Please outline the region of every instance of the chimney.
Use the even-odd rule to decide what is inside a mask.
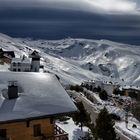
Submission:
[[[8,88],[8,99],[14,99],[18,98],[18,90],[17,81],[9,81]]]

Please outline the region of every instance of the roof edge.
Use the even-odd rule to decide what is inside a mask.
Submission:
[[[40,116],[27,118],[21,119],[17,119],[4,121],[0,121],[0,124],[6,124],[18,122],[32,121],[34,120],[45,119],[53,117],[56,117],[62,115],[60,116],[71,115],[77,112],[78,110],[77,111],[73,111],[65,113],[61,113],[49,115]]]

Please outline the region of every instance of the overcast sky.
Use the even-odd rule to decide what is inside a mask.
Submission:
[[[6,8],[28,7],[45,7],[61,9],[67,9],[80,10],[98,12],[105,13],[103,12],[112,13],[126,13],[130,14],[131,13],[137,13],[137,10],[138,12],[140,6],[139,5],[139,0],[0,0],[0,7],[2,8]]]
[[[132,44],[140,44],[140,0],[0,0],[0,32],[7,34],[14,37],[31,37],[36,38],[55,39],[59,39],[69,37],[79,38],[98,39],[105,39]]]

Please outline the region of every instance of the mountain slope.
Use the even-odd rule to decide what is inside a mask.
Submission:
[[[43,58],[41,62],[45,67],[46,71],[52,72],[58,75],[64,83],[79,83],[85,80],[92,80],[96,79],[101,80],[108,80],[120,82],[122,84],[140,85],[140,46],[134,46],[117,43],[105,40],[94,40],[78,39],[74,39],[68,38],[68,39],[48,41],[49,40],[42,40],[20,39],[14,39],[0,33],[0,47],[1,47],[7,50],[14,50],[19,58],[22,54],[27,55],[34,49],[38,50]]]

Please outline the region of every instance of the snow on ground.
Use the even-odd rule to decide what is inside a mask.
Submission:
[[[115,124],[115,128],[117,129],[117,133],[118,131],[126,136],[127,136],[133,140],[140,140],[140,122],[134,118],[132,114],[129,113],[130,116],[128,118],[128,129],[126,128],[125,119],[125,114],[126,112],[122,109],[118,107],[113,105],[112,103],[108,101],[104,101],[100,99],[99,95],[88,90],[84,89],[84,93],[85,91],[90,94],[95,98],[93,99],[96,99],[97,104],[95,103],[91,103],[90,100],[87,99],[86,101],[90,103],[89,104],[95,108],[96,112],[98,111],[98,112],[105,107],[106,107],[108,111],[111,115],[111,113],[118,115],[119,117],[120,115],[121,121],[116,121]],[[136,127],[138,128],[132,128],[133,124],[138,126]],[[81,98],[86,98],[85,96],[80,93],[79,94],[83,97]]]
[[[35,49],[39,52],[42,57],[41,62],[44,66],[46,71],[48,71],[58,75],[63,83],[64,84],[79,84],[83,81],[92,80],[111,81],[120,83],[122,85],[127,85],[136,86],[140,89],[140,46],[129,45],[117,43],[105,40],[98,40],[76,39],[71,39],[71,38],[60,40],[55,40],[51,41],[47,40],[42,40],[20,39],[15,39],[0,33],[0,48],[3,48],[4,50],[15,51],[17,57],[24,55],[28,56],[31,51]],[[77,133],[81,131],[70,121],[69,124],[70,126],[59,124],[66,128],[70,133],[71,138],[73,137],[73,133]],[[128,132],[124,127],[124,122],[119,123],[121,124],[115,125],[121,128],[121,131]],[[8,70],[8,65],[0,65],[0,71]],[[110,111],[114,110],[114,107],[111,106],[107,109]],[[140,133],[139,128],[135,130],[135,133]],[[101,102],[97,96],[94,97],[100,102]],[[72,124],[72,130],[69,129]],[[134,123],[132,120],[129,124]]]
[[[85,80],[97,80],[114,81],[118,82],[122,85],[135,85],[140,86],[140,77],[139,79],[140,71],[140,46],[134,46],[117,43],[105,40],[98,40],[76,39],[71,39],[71,38],[59,40],[42,40],[20,39],[15,39],[5,35],[0,34],[0,46],[5,50],[11,50],[15,51],[17,57],[24,55],[28,55],[34,49],[40,52],[41,57],[42,55],[41,63],[45,66],[45,70],[57,74],[61,79],[64,84],[74,83],[75,84],[79,84]],[[126,79],[123,83],[122,79]]]
[[[8,71],[9,67],[10,68],[8,64],[4,63],[4,65],[0,65],[0,71]]]
[[[71,117],[70,119],[65,122],[57,122],[57,125],[67,132],[69,135],[69,140],[78,140],[78,138],[84,137],[88,131],[88,128],[87,127],[83,127],[83,131],[81,131],[80,127],[76,126],[73,121]]]
[[[53,70],[56,71],[60,72],[60,78],[61,76],[64,80],[66,76],[71,77],[71,79],[75,80],[75,83],[79,83],[83,80],[92,79],[92,80],[97,79],[103,80],[105,79],[113,81],[113,80],[121,82],[122,79],[126,79],[124,84],[129,84],[140,85],[140,81],[139,81],[138,77],[140,74],[140,47],[122,44],[117,43],[105,40],[97,40],[75,39],[66,39],[55,41],[40,40],[36,41],[23,39],[19,41],[23,42],[23,40],[25,44],[31,46],[32,48],[39,49],[41,53],[45,53],[42,55],[46,56],[53,66]],[[57,58],[58,59],[54,62],[55,58]],[[47,57],[49,56],[53,57],[51,58]],[[47,68],[49,69],[49,65]],[[62,76],[65,75],[64,77]]]
[[[128,128],[126,128],[126,125],[124,121],[120,122],[116,122],[115,125],[115,127],[121,131],[122,133],[131,138],[133,139],[131,140],[140,140],[140,123],[139,122],[135,123],[137,122],[133,120],[130,120],[130,117],[128,123]],[[137,128],[133,128],[133,124],[137,125]]]

